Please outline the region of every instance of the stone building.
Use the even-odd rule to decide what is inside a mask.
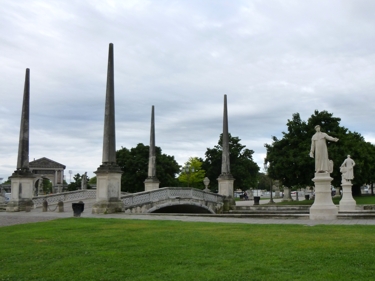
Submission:
[[[31,172],[36,175],[36,179],[38,179],[42,177],[45,178],[49,179],[51,182],[53,187],[60,191],[62,190],[64,178],[64,171],[66,167],[66,166],[54,161],[49,159],[45,157],[32,161],[29,163],[29,167]]]

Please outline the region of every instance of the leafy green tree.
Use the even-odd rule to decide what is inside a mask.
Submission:
[[[134,148],[128,149],[123,147],[116,152],[117,163],[121,168],[123,172],[121,180],[121,190],[127,192],[137,192],[144,191],[144,182],[148,175],[149,146],[140,143]],[[178,182],[176,176],[179,172],[179,166],[173,157],[162,153],[161,147],[155,147],[156,163],[156,175],[160,183],[160,187],[177,186]]]
[[[257,189],[262,190],[270,190],[270,185],[271,187],[272,182],[271,178],[267,175],[263,173],[258,173],[258,184]]]
[[[333,137],[339,138],[339,141],[335,143],[327,142],[329,157],[334,163],[334,170],[331,176],[334,180],[331,182],[335,186],[341,186],[341,175],[339,168],[348,154],[356,161],[355,172],[355,177],[353,181],[353,194],[358,193],[359,187],[367,182],[374,182],[373,177],[374,165],[371,159],[371,153],[375,153],[374,146],[365,142],[364,138],[358,133],[349,131],[347,128],[340,126],[341,119],[326,111],[316,111],[306,122],[301,120],[299,113],[293,114],[293,118],[287,122],[287,132],[282,132],[283,136],[281,139],[272,136],[273,144],[265,144],[267,151],[267,157],[265,161],[271,163],[267,173],[274,179],[280,180],[283,185],[290,187],[303,187],[313,185],[312,179],[314,176],[314,159],[309,157],[309,153],[311,145],[311,139],[315,132],[314,127],[320,124],[322,131]]]
[[[72,191],[76,190],[81,189],[82,176],[78,173],[77,174],[73,176],[73,180],[75,180],[69,184],[68,185],[67,187],[68,191]]]
[[[229,138],[230,162],[230,167],[231,173],[235,179],[234,184],[234,189],[239,189],[246,190],[252,187],[257,187],[259,167],[252,159],[254,151],[246,148],[247,147],[239,142],[242,140],[237,137],[232,137],[229,133],[228,140]],[[222,134],[221,134],[217,145],[212,148],[207,148],[204,161],[202,167],[206,172],[206,176],[210,179],[210,189],[214,191],[218,189],[217,179],[221,173],[222,151]]]
[[[182,168],[181,173],[178,179],[183,185],[192,187],[200,189],[204,189],[205,188],[203,182],[203,180],[205,176],[205,170],[202,169],[202,162],[199,158],[195,157],[191,157],[185,164]]]
[[[88,182],[88,184],[91,184],[96,185],[97,181],[97,177],[95,176],[91,178],[90,178]]]

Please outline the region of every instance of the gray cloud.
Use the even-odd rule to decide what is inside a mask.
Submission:
[[[8,177],[16,167],[19,127],[25,69],[31,68],[31,118],[30,159],[47,157],[64,164],[75,173],[92,172],[100,165],[101,155],[108,44],[114,42],[117,147],[133,147],[138,143],[148,144],[151,106],[156,105],[156,143],[166,153],[174,156],[181,165],[192,156],[204,157],[206,148],[216,145],[222,129],[223,94],[228,94],[229,128],[233,136],[239,136],[247,147],[255,151],[255,158],[260,166],[265,156],[264,142],[271,143],[273,135],[280,136],[292,114],[298,112],[305,121],[316,109],[329,111],[342,119],[342,125],[365,136],[367,141],[375,141],[373,113],[375,105],[372,96],[375,86],[373,75],[375,69],[374,16],[375,6],[372,1],[161,1],[32,1],[13,1],[3,0],[0,9],[0,75],[0,130],[0,177]]]

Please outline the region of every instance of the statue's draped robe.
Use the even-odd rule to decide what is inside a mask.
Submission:
[[[330,167],[329,162],[327,145],[326,144],[326,140],[335,141],[335,138],[331,137],[325,133],[321,132],[318,132],[313,135],[311,145],[311,152],[314,153],[315,151],[315,171],[318,172],[326,172],[330,171]]]
[[[349,180],[355,179],[354,178],[354,171],[353,167],[355,166],[355,161],[350,158],[348,158],[343,162],[342,167],[343,165],[346,169],[345,170],[344,176],[343,174],[344,179]]]

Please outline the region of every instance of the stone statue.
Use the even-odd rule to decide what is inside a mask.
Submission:
[[[340,168],[340,172],[342,173],[342,180],[344,183],[344,180],[349,181],[353,179],[354,179],[354,168],[355,164],[354,160],[350,158],[350,155],[347,155],[347,159],[345,159]]]
[[[44,194],[43,185],[43,178],[40,178],[38,181],[38,195],[42,195]]]
[[[315,170],[318,173],[322,173],[327,172],[331,173],[333,169],[333,162],[329,162],[332,160],[329,160],[328,155],[328,151],[326,143],[326,140],[337,142],[340,139],[332,137],[327,134],[320,131],[320,126],[318,125],[316,126],[315,127],[316,133],[313,135],[311,143],[310,157],[315,158]],[[314,156],[315,153],[315,157]]]
[[[86,172],[82,175],[81,184],[81,188],[82,190],[87,189],[87,172]]]

